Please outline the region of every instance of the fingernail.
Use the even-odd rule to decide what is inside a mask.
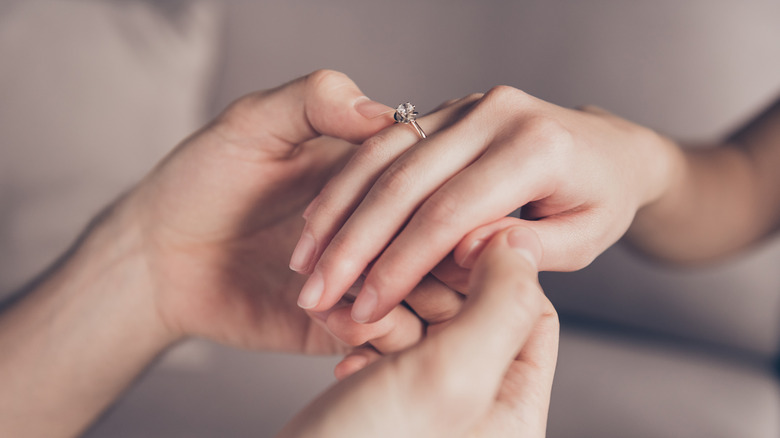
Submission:
[[[304,309],[310,309],[316,306],[319,302],[324,290],[324,280],[322,274],[316,269],[304,285],[301,291],[297,302],[298,306]]]
[[[364,356],[351,356],[344,359],[335,366],[334,373],[335,377],[340,381],[348,377],[364,368],[368,365],[368,358]]]
[[[390,107],[372,100],[365,96],[358,98],[355,104],[356,111],[368,119],[373,119],[392,112],[395,111]]]
[[[531,230],[526,228],[516,227],[509,232],[507,236],[508,244],[519,254],[527,259],[535,269],[537,267],[542,254],[542,250],[538,235]]]
[[[360,323],[365,323],[369,321],[373,314],[377,306],[378,298],[376,293],[372,287],[365,287],[358,296],[353,306],[351,314],[353,321]]]
[[[352,304],[347,301],[342,299],[329,309],[320,312],[310,311],[308,313],[311,317],[325,323],[330,315],[335,311],[348,306]]]
[[[317,203],[321,195],[317,195],[309,204],[304,211],[302,215],[303,219],[308,221],[309,216],[316,206]]]
[[[466,269],[472,268],[480,251],[479,250],[484,246],[485,242],[484,240],[475,240],[471,245],[463,257],[459,261],[455,260],[458,264],[458,265]]]
[[[312,235],[308,232],[304,232],[296,246],[291,257],[289,266],[293,271],[300,272],[306,270],[314,254],[316,247],[316,243]]]
[[[367,365],[368,361],[368,358],[364,356],[352,356],[350,359],[350,363],[352,364],[353,368],[358,369],[358,370],[363,368]]]

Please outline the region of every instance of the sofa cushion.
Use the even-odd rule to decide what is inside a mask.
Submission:
[[[558,367],[554,384],[548,431],[548,437],[617,437],[646,438],[669,437],[706,438],[716,437],[775,438],[780,436],[780,386],[771,369],[760,361],[749,363],[682,344],[644,337],[589,330],[579,327],[563,326]]]
[[[649,263],[623,245],[617,245],[603,254],[589,268],[573,273],[547,273],[542,276],[542,282],[548,295],[564,317],[612,325],[615,330],[643,330],[672,338],[693,340],[770,359],[780,356],[780,239],[776,238],[732,258],[715,264],[693,268],[676,268]]]

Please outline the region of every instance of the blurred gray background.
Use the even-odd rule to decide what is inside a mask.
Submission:
[[[671,1],[456,0],[375,2],[302,0],[243,2],[175,1],[2,1],[0,11],[0,293],[9,294],[60,254],[95,212],[138,179],[176,143],[241,94],[277,85],[321,67],[347,72],[369,97],[391,105],[411,100],[424,112],[450,99],[505,83],[566,107],[593,103],[682,140],[705,141],[719,138],[780,95],[780,3],[774,0],[718,1]],[[780,386],[776,367],[780,346],[780,243],[777,238],[728,261],[691,271],[651,265],[617,245],[580,273],[543,275],[543,283],[563,318],[561,352],[549,424],[550,437],[780,437]],[[168,353],[86,436],[91,437],[178,437],[269,436],[330,382],[334,358],[308,358],[231,350],[202,341],[189,341]]]

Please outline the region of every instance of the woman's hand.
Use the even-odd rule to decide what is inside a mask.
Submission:
[[[538,234],[545,252],[540,261],[541,270],[575,270],[585,266],[626,232],[637,209],[659,198],[672,181],[679,152],[674,144],[652,132],[594,107],[577,110],[561,108],[508,87],[498,87],[483,96],[476,95],[452,102],[418,122],[430,136],[421,141],[413,129],[404,125],[392,126],[365,142],[344,169],[326,187],[307,210],[307,223],[290,263],[295,270],[313,273],[299,296],[300,306],[318,311],[331,307],[359,275],[367,270],[366,280],[353,308],[353,318],[358,322],[375,321],[386,313],[469,232],[494,222],[523,206],[522,225]],[[463,250],[456,261],[468,265],[474,257]]]
[[[544,437],[551,388],[557,356],[558,322],[555,311],[538,284],[536,266],[541,250],[535,234],[522,228],[511,228],[496,234],[478,258],[470,277],[469,294],[461,312],[446,324],[442,324],[417,345],[398,354],[381,357],[365,349],[349,357],[351,370],[342,372],[342,376],[360,370],[332,387],[293,419],[281,433],[283,437],[313,436],[322,437],[416,437],[509,436]]]

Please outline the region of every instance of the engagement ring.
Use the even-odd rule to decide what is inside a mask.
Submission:
[[[398,105],[398,106],[394,115],[394,118],[397,123],[407,124],[411,124],[415,129],[422,139],[424,139],[428,136],[425,133],[416,121],[418,114],[415,110],[415,106],[408,102]]]

